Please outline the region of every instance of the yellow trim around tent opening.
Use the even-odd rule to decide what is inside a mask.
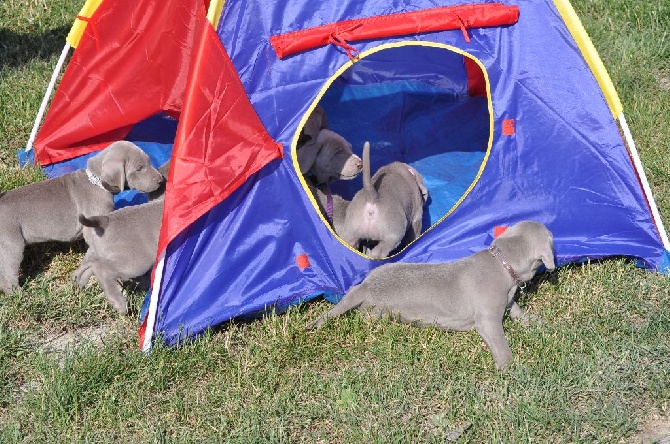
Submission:
[[[71,47],[76,48],[87,25],[87,21],[79,18],[79,17],[86,18],[90,18],[103,0],[87,0],[75,20],[66,40],[70,45]]]
[[[615,88],[607,71],[598,53],[569,0],[553,0],[555,5],[572,36],[582,53],[582,54],[594,75],[607,101],[609,108],[616,119],[623,111],[623,107]]]
[[[475,61],[480,68],[485,79],[489,116],[489,137],[485,154],[477,174],[470,185],[460,198],[447,213],[410,243],[397,253],[389,257],[399,254],[421,237],[448,217],[463,201],[469,194],[479,180],[489,159],[493,143],[494,127],[493,106],[488,73],[483,64],[474,56],[458,48],[449,45],[426,41],[405,41],[383,44],[359,54],[357,59],[348,61],[337,70],[327,81],[315,99],[301,119],[296,133],[293,138],[291,145],[291,152],[293,164],[298,177],[309,199],[316,210],[318,215],[322,221],[341,243],[352,251],[368,259],[383,260],[387,258],[375,259],[360,252],[349,245],[333,230],[326,218],[319,210],[318,202],[311,192],[299,167],[297,156],[297,143],[301,132],[309,117],[332,84],[338,78],[355,63],[364,58],[379,51],[405,46],[424,46],[451,51]]]

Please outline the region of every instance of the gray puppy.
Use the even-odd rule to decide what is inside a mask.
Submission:
[[[333,195],[330,190],[329,184],[336,180],[350,180],[354,178],[362,171],[362,160],[353,153],[351,144],[340,135],[327,128],[327,120],[325,111],[318,105],[308,119],[306,123],[298,143],[297,155],[299,167],[311,192],[315,198],[321,212],[329,222],[336,232],[342,225],[348,201],[337,195]]]
[[[121,141],[112,144],[88,160],[86,168],[55,178],[17,188],[0,194],[0,290],[10,292],[18,286],[19,271],[25,245],[48,241],[73,241],[82,237],[83,227],[79,221],[79,215],[95,215],[106,214],[114,209],[113,195],[129,187],[144,192],[155,191],[163,181],[163,176],[151,165],[148,155],[131,142]]]
[[[498,369],[505,370],[512,354],[504,333],[502,322],[505,311],[509,306],[512,319],[527,322],[530,318],[524,314],[514,299],[517,288],[533,277],[543,263],[548,270],[555,269],[552,235],[543,224],[524,220],[514,225],[493,241],[490,248],[455,262],[438,264],[409,264],[399,263],[383,265],[373,270],[361,284],[353,287],[337,305],[307,327],[319,327],[329,318],[338,316],[351,309],[368,310],[377,316],[392,316],[401,322],[436,326],[443,329],[463,331],[476,329],[491,351]]]
[[[341,235],[342,239],[354,248],[376,259],[387,257],[395,248],[409,245],[421,232],[423,207],[428,197],[428,192],[424,184],[422,176],[414,169],[405,163],[395,162],[383,166],[370,179],[370,143],[366,142],[363,149],[363,188],[356,193],[346,211],[346,216]]]
[[[151,269],[155,262],[163,212],[164,186],[149,195],[149,203],[121,208],[106,215],[88,217],[80,216],[80,222],[84,225],[83,236],[89,247],[81,264],[73,274],[73,279],[80,288],[84,288],[94,273],[113,308],[124,314],[127,313],[127,302],[119,282],[144,276]],[[167,177],[169,170],[169,161],[158,168],[162,175]]]
[[[298,162],[301,173],[310,177],[312,182],[317,185],[330,183],[336,180],[349,180],[355,178],[362,170],[362,160],[353,153],[351,144],[339,134],[327,128],[327,119],[324,110],[318,105],[308,119],[303,130],[297,151]]]

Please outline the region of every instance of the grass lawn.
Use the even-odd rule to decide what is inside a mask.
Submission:
[[[12,295],[0,294],[0,443],[63,442],[399,442],[604,442],[657,442],[670,436],[670,278],[638,269],[631,263],[621,259],[563,267],[553,274],[536,280],[520,304],[546,322],[525,327],[506,320],[505,327],[514,357],[508,374],[497,373],[489,351],[475,332],[447,332],[373,320],[354,312],[311,333],[303,327],[329,307],[324,301],[307,304],[256,321],[235,324],[176,349],[157,348],[148,356],[139,351],[136,316],[122,317],[109,306],[97,284],[75,291],[69,277],[82,258],[86,246],[80,241],[71,245],[49,244],[28,247],[23,265],[24,288]],[[670,223],[670,2],[663,0],[573,0],[575,5],[619,92],[662,216]],[[0,191],[44,178],[39,168],[19,169],[15,152],[25,145],[45,89],[71,23],[83,1],[4,0],[0,4]],[[144,295],[130,289],[129,303],[136,315]]]

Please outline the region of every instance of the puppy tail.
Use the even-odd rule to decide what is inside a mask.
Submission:
[[[104,231],[108,225],[109,221],[109,217],[104,215],[98,216],[85,217],[84,215],[79,215],[79,222],[84,226],[93,228],[98,229]]]
[[[362,172],[363,188],[367,193],[372,195],[377,194],[371,182],[370,154],[370,144],[367,140],[364,144],[362,155],[362,159],[363,167]]]

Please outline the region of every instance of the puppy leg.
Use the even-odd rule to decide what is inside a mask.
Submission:
[[[94,273],[93,268],[93,263],[97,260],[93,257],[90,248],[85,255],[83,260],[79,267],[73,272],[72,278],[74,283],[80,288],[84,288],[88,283],[90,279]]]
[[[116,310],[123,314],[127,314],[128,310],[127,306],[127,302],[122,292],[122,287],[118,280],[118,277],[109,271],[109,268],[105,265],[103,261],[97,261],[94,266],[94,272],[108,300]]]
[[[360,286],[352,288],[348,294],[331,309],[315,321],[307,325],[306,329],[318,328],[330,318],[336,317],[350,310],[359,308],[363,302],[362,291],[359,290]]]
[[[10,294],[19,287],[19,271],[25,246],[25,243],[22,238],[10,238],[0,243],[0,289],[6,293]]]
[[[400,244],[399,238],[387,238],[381,240],[369,251],[368,256],[376,259],[380,259],[388,257],[391,252]]]
[[[512,356],[512,353],[504,333],[501,319],[486,319],[476,325],[476,330],[480,335],[490,350],[492,354],[497,367],[501,371],[505,370]]]

